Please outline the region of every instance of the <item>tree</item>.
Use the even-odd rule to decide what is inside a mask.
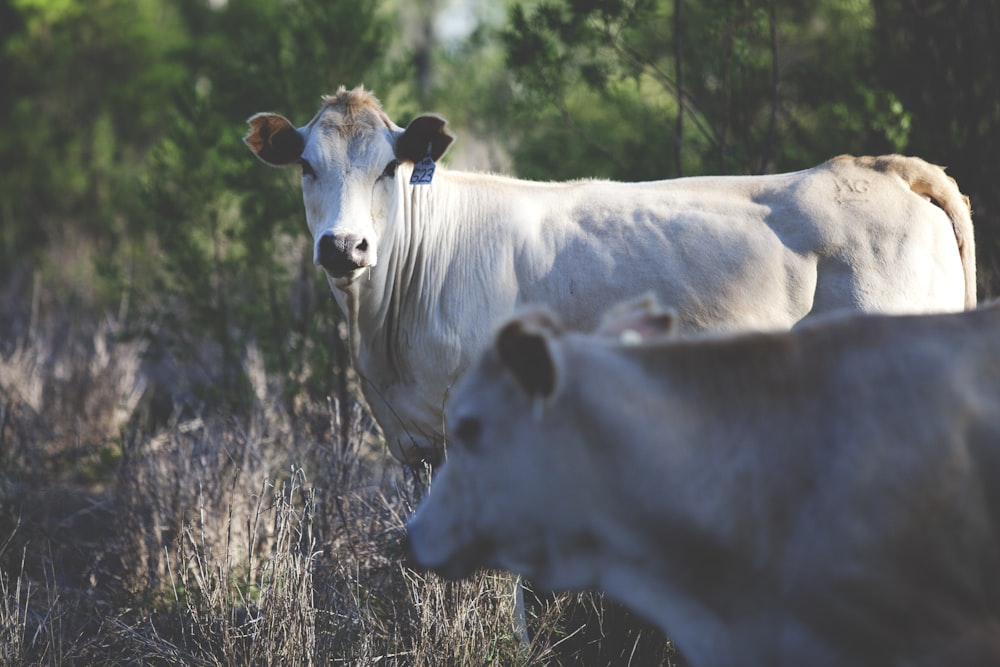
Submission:
[[[996,186],[996,175],[1000,170],[1000,55],[995,42],[1000,29],[1000,1],[956,0],[947,3],[919,0],[903,3],[874,0],[880,83],[897,96],[913,121],[906,150],[948,167],[950,173],[971,198],[977,231],[980,266],[995,273],[1000,235],[1000,191]]]
[[[709,0],[697,3],[674,0],[544,0],[530,8],[515,4],[504,36],[508,63],[522,90],[522,107],[538,114],[531,132],[515,150],[516,165],[534,177],[608,176],[625,179],[649,179],[693,173],[758,172],[811,165],[839,153],[857,151],[875,142],[897,146],[905,137],[905,121],[893,99],[874,88],[870,34],[873,16],[868,2],[779,3],[774,0]]]
[[[169,5],[155,0],[137,3],[130,0],[10,0],[0,4],[0,120],[0,276],[0,280],[10,280],[20,272],[30,272],[43,261],[42,251],[51,246],[64,246],[73,261],[92,244],[103,257],[117,254],[137,192],[133,176],[137,165],[170,115],[160,93],[178,84],[184,74],[172,55],[183,40]],[[50,262],[50,273],[71,270]]]
[[[279,108],[292,117],[317,110],[322,93],[332,92],[339,83],[391,82],[382,68],[387,33],[374,5],[331,4],[317,0],[274,3],[269,0],[246,0],[214,8],[197,0],[177,4],[190,41],[182,56],[188,77],[169,99],[173,115],[164,138],[155,146],[146,185],[149,231],[161,253],[162,267],[156,287],[160,307],[153,309],[178,349],[209,354],[218,373],[206,378],[200,392],[231,404],[246,396],[240,359],[251,339],[261,348],[268,366],[293,384],[292,392],[305,381],[323,397],[343,381],[344,359],[330,358],[343,350],[337,335],[337,312],[326,287],[312,265],[311,244],[307,244],[296,170],[277,171],[256,163],[240,139],[246,132],[245,118],[257,111]]]

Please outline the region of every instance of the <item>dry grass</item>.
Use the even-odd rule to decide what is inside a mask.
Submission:
[[[280,381],[269,376],[254,348],[246,350],[245,370],[256,398],[250,413],[237,418],[206,414],[177,415],[154,428],[143,416],[143,395],[150,382],[143,365],[144,343],[126,338],[113,317],[94,325],[31,326],[0,347],[0,665],[142,664],[185,665],[483,665],[584,663],[625,664],[636,654],[634,626],[624,641],[613,639],[600,612],[581,621],[567,620],[568,596],[535,603],[531,642],[522,642],[513,614],[514,580],[508,574],[490,573],[456,584],[406,569],[400,547],[402,527],[418,496],[420,481],[389,459],[368,416],[355,404],[345,429],[337,403],[309,407],[309,414],[289,414],[279,399]],[[676,659],[662,638],[645,630],[657,659],[633,664],[667,664]]]

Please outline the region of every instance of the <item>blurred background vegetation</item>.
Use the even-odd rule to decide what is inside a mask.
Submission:
[[[268,369],[285,378],[288,401],[303,391],[321,400],[341,383],[336,311],[310,259],[295,177],[256,164],[241,142],[245,118],[257,110],[278,110],[302,124],[315,112],[321,94],[362,83],[375,91],[398,123],[425,109],[445,114],[459,135],[452,166],[507,171],[526,178],[559,179],[592,176],[632,180],[712,173],[761,173],[809,167],[840,153],[904,152],[946,165],[973,202],[983,264],[994,263],[1000,212],[1000,189],[993,184],[1000,157],[1000,55],[992,41],[1000,28],[998,2],[978,0],[817,0],[809,3],[772,0],[554,0],[496,3],[479,0],[366,0],[3,0],[0,4],[0,275],[5,306],[0,340],[9,340],[22,322],[67,308],[83,318],[118,313],[122,331],[152,340],[149,355],[184,365],[184,374],[162,369],[161,408],[187,402],[237,407],[247,396],[239,358],[250,339],[260,346]]]

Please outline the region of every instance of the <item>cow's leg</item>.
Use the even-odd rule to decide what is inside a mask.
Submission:
[[[529,582],[520,581],[527,620],[526,635],[529,645],[538,642],[551,647],[554,664],[575,665],[645,665],[656,667],[684,664],[672,642],[656,627],[644,621],[620,605],[597,593],[563,594],[541,593],[534,591]]]
[[[523,581],[520,576],[516,576],[513,581],[514,603],[514,611],[515,635],[519,637],[525,646],[530,646],[530,641],[528,631],[527,612],[525,604],[524,589]]]

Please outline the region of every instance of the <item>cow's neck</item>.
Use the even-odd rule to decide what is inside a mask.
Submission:
[[[365,395],[387,437],[393,432],[401,438],[419,440],[424,448],[441,446],[444,403],[449,389],[487,341],[498,316],[509,311],[516,298],[517,284],[489,278],[495,273],[488,265],[497,263],[497,246],[484,240],[479,228],[467,222],[491,216],[490,206],[475,198],[476,188],[466,187],[466,179],[438,171],[431,185],[409,186],[405,172],[397,185],[395,203],[388,207],[389,221],[378,244],[378,263],[369,276],[360,276],[341,296],[350,327],[352,361],[362,380]]]
[[[379,241],[379,262],[369,273],[353,281],[344,292],[344,310],[349,322],[352,360],[358,371],[381,384],[414,381],[411,355],[420,342],[415,338],[423,335],[428,314],[433,312],[441,286],[441,272],[432,269],[436,262],[447,264],[448,258],[437,257],[441,250],[435,239],[432,204],[435,193],[432,186],[412,186],[403,182],[397,191],[398,205],[390,207],[388,213],[392,218],[385,227],[385,234]]]

